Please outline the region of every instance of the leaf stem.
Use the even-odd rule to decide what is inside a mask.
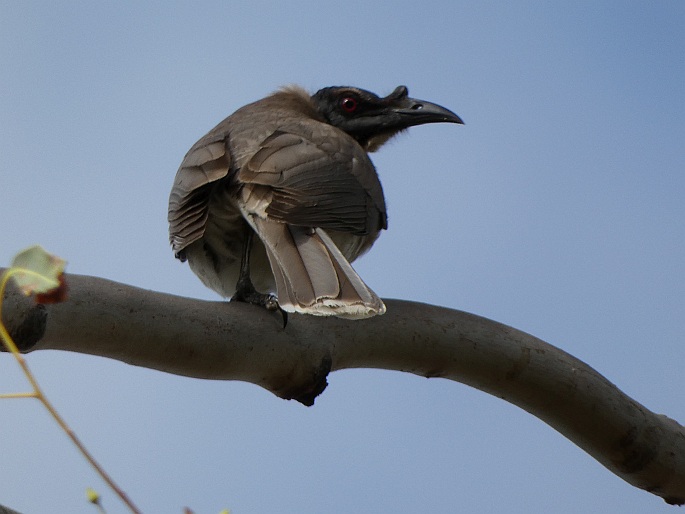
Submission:
[[[0,398],[20,398],[33,397],[38,399],[48,411],[60,427],[64,431],[81,453],[105,482],[129,509],[133,514],[142,514],[140,511],[89,452],[46,397],[29,368],[26,361],[7,331],[1,318],[2,308],[7,283],[11,276],[18,273],[34,272],[21,268],[10,268],[4,273],[0,282],[0,337],[7,350],[13,355],[33,389],[32,393],[11,393],[0,396]]]

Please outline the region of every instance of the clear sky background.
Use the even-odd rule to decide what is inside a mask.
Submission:
[[[466,310],[532,333],[582,359],[648,408],[685,423],[685,5],[683,1],[471,2],[452,1],[242,2],[24,2],[0,0],[0,263],[7,265],[17,251],[35,242],[69,260],[69,272],[95,275],[155,290],[204,299],[218,299],[173,257],[167,241],[167,198],[177,168],[188,147],[233,110],[286,84],[297,83],[313,91],[328,85],[356,85],[384,95],[405,83],[413,96],[445,105],[463,117],[467,124],[416,127],[374,156],[389,207],[389,229],[355,267],[382,297],[410,299]],[[29,363],[49,396],[100,461],[145,513],[175,513],[187,505],[203,514],[230,508],[234,514],[291,513],[671,513],[679,510],[622,481],[544,423],[508,403],[458,383],[380,370],[351,370],[331,374],[328,388],[311,409],[278,398],[251,384],[189,379],[85,355],[48,351],[30,354]],[[125,512],[36,401],[0,401],[0,503],[26,513],[94,513],[83,493],[88,485],[102,492],[109,514]],[[25,389],[12,359],[0,355],[0,391]]]

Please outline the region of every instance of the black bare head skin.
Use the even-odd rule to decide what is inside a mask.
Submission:
[[[358,88],[337,86],[324,88],[311,96],[316,108],[328,122],[352,136],[366,149],[373,151],[394,135],[409,127],[423,124],[445,122],[463,124],[461,118],[451,111],[437,104],[409,97],[407,86],[399,86],[391,93],[385,97],[381,97],[371,92]]]

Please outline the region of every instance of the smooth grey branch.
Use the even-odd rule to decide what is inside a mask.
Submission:
[[[149,291],[95,277],[68,275],[69,297],[65,303],[38,307],[15,291],[8,292],[2,318],[22,351],[57,349],[97,355],[171,373],[207,379],[247,381],[262,386],[278,396],[311,405],[325,387],[328,372],[348,368],[377,368],[403,371],[426,377],[441,377],[467,384],[517,405],[550,425],[630,484],[662,497],[669,504],[685,504],[685,429],[673,419],[652,412],[629,397],[591,367],[563,351],[521,331],[472,314],[413,302],[386,299],[387,314],[360,321],[292,315],[285,330],[279,315],[248,304],[202,301]]]

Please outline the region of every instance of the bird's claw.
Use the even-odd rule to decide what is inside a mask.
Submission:
[[[285,329],[288,319],[287,312],[281,308],[275,295],[266,293],[260,293],[253,288],[249,288],[246,290],[242,290],[236,291],[231,300],[260,306],[271,312],[280,311],[283,319],[283,328]]]
[[[283,310],[280,306],[278,302],[277,297],[271,294],[264,294],[263,302],[262,305],[269,311],[279,311],[282,316],[283,320],[283,329],[285,329],[288,321],[288,316],[287,312]]]

